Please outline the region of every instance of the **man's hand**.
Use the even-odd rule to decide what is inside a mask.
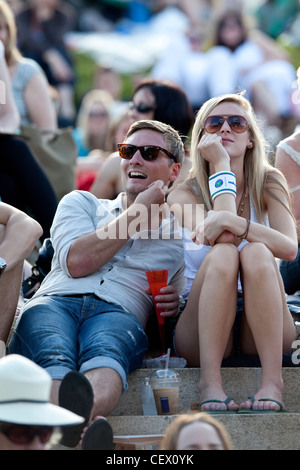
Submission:
[[[179,308],[179,295],[175,287],[171,285],[167,285],[169,286],[164,287],[160,290],[160,294],[155,297],[156,304],[159,309],[163,309],[161,316],[166,317],[171,317],[177,315]],[[151,295],[150,288],[147,288],[146,291],[147,294]]]

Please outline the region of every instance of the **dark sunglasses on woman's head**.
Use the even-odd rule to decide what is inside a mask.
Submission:
[[[129,104],[129,108],[130,110],[134,110],[134,109],[138,112],[144,114],[144,113],[148,113],[151,111],[155,111],[156,108],[152,106],[152,107],[146,104],[142,103],[141,103],[137,105],[133,103],[135,102],[130,102]]]
[[[248,124],[246,119],[242,116],[237,115],[233,115],[225,117],[216,115],[217,116],[210,116],[205,120],[204,124],[204,128],[207,133],[215,133],[221,129],[225,121],[227,122],[232,130],[237,133],[241,133],[245,132],[248,128]]]
[[[26,445],[31,443],[36,436],[38,436],[42,444],[47,443],[50,439],[52,435],[53,431],[53,427],[49,426],[34,426],[30,425],[8,424],[4,424],[0,426],[0,433],[4,434],[9,440],[15,444],[20,445]]]
[[[175,156],[167,150],[161,147],[157,146],[149,145],[141,146],[137,146],[130,144],[118,144],[118,148],[120,157],[124,159],[130,160],[139,149],[143,159],[147,161],[153,161],[157,159],[160,151],[164,152],[170,159],[176,160]]]

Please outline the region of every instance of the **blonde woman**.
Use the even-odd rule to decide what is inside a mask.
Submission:
[[[173,190],[169,195],[168,202],[183,220],[187,285],[187,304],[178,321],[175,333],[175,345],[179,355],[186,358],[189,366],[201,367],[200,392],[200,409],[206,411],[268,410],[279,411],[283,409],[282,352],[289,353],[295,336],[294,324],[286,304],[283,286],[275,258],[293,260],[297,253],[297,239],[294,219],[291,213],[289,195],[283,175],[268,164],[265,142],[249,101],[240,94],[230,94],[213,98],[204,104],[198,113],[192,135],[193,178]],[[224,391],[221,376],[221,361],[232,354],[234,343],[233,329],[238,318],[237,309],[241,314],[241,322],[239,330],[240,351],[244,354],[258,354],[262,369],[261,382],[258,391],[249,391],[249,398],[239,405]]]
[[[20,117],[21,125],[33,125],[40,129],[47,130],[53,130],[57,129],[57,119],[54,105],[51,99],[49,84],[45,75],[40,66],[33,60],[23,57],[17,47],[16,42],[17,32],[14,14],[7,2],[0,0],[0,41],[3,43],[5,51],[5,58],[11,79],[13,95]]]

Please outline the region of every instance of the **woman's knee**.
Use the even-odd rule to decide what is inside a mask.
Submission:
[[[214,246],[207,256],[207,260],[208,268],[211,267],[216,275],[218,273],[225,276],[232,274],[236,277],[239,267],[239,252],[236,246],[229,244],[218,244]]]
[[[240,261],[243,275],[253,275],[257,277],[261,275],[265,275],[266,273],[270,273],[273,268],[275,274],[275,259],[271,251],[267,247],[264,243],[256,242],[251,242],[244,247],[241,252],[240,257]]]

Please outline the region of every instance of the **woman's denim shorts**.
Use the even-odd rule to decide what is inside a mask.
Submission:
[[[78,370],[83,373],[89,370],[102,367],[111,368],[118,372],[123,382],[123,388],[127,390],[127,375],[135,369],[142,367],[144,353],[148,347],[148,339],[137,317],[124,310],[121,306],[104,301],[91,294],[86,295],[66,296],[48,296],[38,297],[29,301],[25,306],[8,348],[8,353],[20,354],[27,357],[47,370],[53,379],[61,379],[71,370]]]

